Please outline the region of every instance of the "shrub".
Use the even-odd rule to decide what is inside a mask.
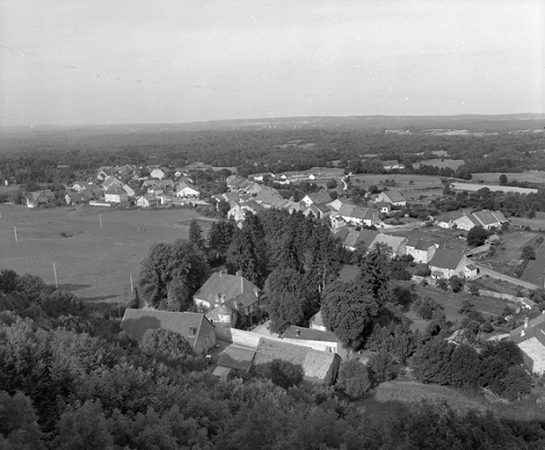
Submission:
[[[455,275],[453,275],[449,280],[450,287],[453,292],[456,293],[462,291],[464,286],[464,281],[459,277]]]
[[[526,245],[528,246],[523,247],[521,257],[521,259],[526,260],[535,260],[536,258],[536,254],[534,249],[532,246]]]
[[[371,385],[368,368],[357,360],[354,359],[343,362],[341,365],[336,386],[348,396],[354,399],[361,398],[369,389]]]
[[[391,354],[386,351],[382,350],[380,352],[372,356],[369,361],[368,366],[372,376],[372,379],[377,383],[379,383],[391,380],[395,378],[397,374],[395,368],[394,359]]]

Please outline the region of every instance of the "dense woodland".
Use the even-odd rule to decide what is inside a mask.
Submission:
[[[396,339],[392,329],[390,341],[384,336],[382,350],[370,364],[373,369],[371,375],[363,365],[353,360],[343,364],[336,388],[315,388],[309,391],[295,386],[288,376],[271,376],[264,368],[249,375],[234,376],[222,381],[208,374],[204,358],[194,355],[182,337],[170,332],[149,331],[138,345],[130,340],[119,330],[119,322],[106,311],[100,312],[81,303],[71,294],[59,292],[31,275],[20,276],[9,270],[3,270],[0,276],[0,445],[7,449],[181,449],[348,449],[449,448],[539,449],[545,442],[544,423],[533,420],[522,421],[468,410],[456,410],[444,403],[423,402],[410,405],[399,404],[388,420],[370,415],[349,400],[368,385],[370,375],[376,382],[390,379],[394,373],[390,351],[398,355],[406,344]],[[488,366],[501,386],[518,386],[521,373],[518,365],[520,356],[512,346],[489,346],[478,357],[469,346],[454,347],[437,337],[424,338],[413,358],[423,381],[462,386],[479,378],[479,367]]]
[[[212,124],[200,127],[182,126],[137,126],[130,132],[128,127],[116,127],[69,129],[3,130],[0,136],[0,179],[12,179],[19,183],[38,182],[42,183],[65,182],[83,171],[91,172],[102,166],[130,164],[140,165],[153,164],[175,167],[198,161],[218,167],[236,167],[241,175],[266,171],[277,173],[290,170],[306,170],[316,166],[325,167],[334,163],[355,172],[382,173],[382,167],[376,160],[398,160],[412,170],[412,163],[434,157],[432,151],[446,151],[450,158],[465,160],[465,172],[515,172],[529,169],[545,170],[545,137],[543,133],[521,132],[521,130],[541,129],[543,124],[539,117],[532,116],[521,121],[522,117],[481,119],[431,118],[418,120],[409,118],[376,118],[372,120],[336,119],[300,122],[295,119],[236,128],[232,125],[216,126]],[[474,134],[448,136],[431,133],[430,129],[473,129]],[[386,133],[388,127],[412,133],[410,134]],[[425,168],[423,173],[436,172],[434,168]],[[437,174],[450,176],[450,174],[437,170]]]

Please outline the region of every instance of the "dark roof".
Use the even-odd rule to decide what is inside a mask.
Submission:
[[[179,333],[186,338],[193,348],[201,328],[204,322],[207,322],[212,328],[213,326],[203,314],[186,312],[176,312],[145,309],[132,309],[128,308],[125,312],[121,325],[121,329],[127,333],[130,338],[139,341],[147,330],[160,328]]]
[[[541,315],[531,320],[529,320],[527,329],[523,325],[518,327],[511,331],[509,338],[509,340],[514,342],[518,344],[534,337],[543,345],[545,346],[545,314],[541,314]],[[524,330],[524,336],[522,333]]]
[[[457,268],[457,267],[464,255],[461,253],[452,250],[442,249],[437,249],[429,264],[430,267],[436,267],[445,269],[449,269],[453,270]]]
[[[243,371],[249,371],[255,356],[255,350],[239,347],[235,345],[230,345],[222,352],[217,363],[218,366],[226,367],[231,369],[235,369]]]
[[[232,275],[216,272],[207,280],[194,296],[195,299],[203,300],[213,305],[217,303],[217,297],[219,293],[226,299],[221,303],[227,303],[229,307],[234,308],[234,303],[242,303],[245,307],[255,303],[258,301],[261,290],[248,280],[241,276]]]
[[[365,229],[360,231],[356,244],[362,242],[363,242],[366,247],[369,248],[379,233],[378,231],[374,230],[369,230]]]
[[[304,340],[309,340],[329,342],[337,342],[338,340],[335,334],[331,332],[313,329],[302,327],[294,326],[290,326],[284,333],[282,336],[284,338]]]

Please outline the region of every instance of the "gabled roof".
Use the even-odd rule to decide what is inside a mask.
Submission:
[[[272,205],[275,201],[282,200],[282,196],[274,189],[268,187],[264,187],[254,198],[256,202]]]
[[[453,270],[457,268],[460,262],[464,256],[462,253],[451,250],[443,249],[437,249],[429,264],[430,267],[434,267]]]
[[[545,314],[542,314],[537,317],[533,319],[528,321],[528,328],[523,325],[518,327],[511,331],[509,338],[509,340],[514,342],[518,344],[534,337],[545,347]],[[522,333],[524,330],[524,336]]]
[[[364,229],[359,232],[359,235],[356,244],[363,242],[366,247],[367,248],[371,248],[370,247],[377,236],[378,236],[379,232],[375,230],[370,230]]]
[[[126,191],[121,188],[115,187],[108,189],[105,192],[105,194],[110,195],[127,195]]]
[[[307,196],[312,203],[316,204],[323,203],[327,203],[332,201],[331,197],[329,195],[326,191],[318,191],[320,192],[316,192],[308,194]]]
[[[434,219],[438,222],[445,222],[445,223],[456,220],[465,215],[459,211],[451,211],[444,213]]]
[[[194,296],[195,299],[204,300],[212,305],[219,304],[218,295],[221,294],[224,299],[221,303],[225,303],[233,309],[237,309],[235,304],[241,304],[246,307],[258,302],[261,290],[248,280],[243,277],[216,272],[207,280]]]
[[[307,347],[280,341],[275,341],[264,338],[261,338],[257,347],[253,365],[265,364],[277,360],[287,361],[302,366],[305,377],[314,378],[320,380],[325,380],[331,367],[335,362],[335,360],[340,358],[336,353],[320,351]]]
[[[160,328],[179,333],[186,338],[194,349],[201,327],[206,322],[210,327],[214,327],[203,314],[186,312],[176,312],[147,309],[134,309],[128,308],[125,312],[121,325],[121,329],[127,333],[130,338],[139,341],[147,330]]]
[[[406,244],[407,238],[385,234],[379,233],[375,238],[371,245],[372,247],[376,247],[379,243],[387,246],[391,248],[393,255],[398,254],[402,245]]]
[[[343,244],[348,247],[355,247],[360,234],[361,233],[355,230],[351,229],[348,232],[348,233],[343,241]]]
[[[496,224],[501,222],[492,211],[486,210],[481,210],[483,211],[478,211],[473,213],[473,215],[476,219],[481,225],[486,226]]]
[[[291,326],[283,333],[282,338],[296,339],[301,340],[310,340],[328,342],[332,342],[337,343],[338,339],[335,334],[331,332],[313,329],[302,327],[295,326]]]
[[[391,190],[393,191],[387,191],[383,193],[392,201],[390,202],[402,202],[406,201],[405,197],[403,196],[401,192],[396,190]]]
[[[374,209],[352,205],[344,205],[338,210],[338,214],[343,217],[346,217],[363,220],[373,220],[378,217],[378,210]]]
[[[309,319],[309,323],[319,326],[325,327],[322,317],[321,310],[319,311]]]
[[[480,226],[483,224],[472,214],[464,214],[464,215],[455,220],[455,222],[458,221],[465,219],[469,220],[474,226]]]
[[[382,162],[383,166],[384,167],[388,167],[398,165],[400,165],[399,161],[395,160],[387,160]]]

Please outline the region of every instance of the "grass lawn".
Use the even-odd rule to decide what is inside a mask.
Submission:
[[[536,183],[545,183],[545,171],[527,171],[522,173],[504,173],[507,177],[509,181],[517,181],[522,182],[524,181]],[[499,178],[502,173],[472,173],[472,181],[476,182],[481,180],[485,183],[498,184],[499,186]]]
[[[395,381],[382,383],[366,398],[357,402],[357,406],[364,406],[369,414],[385,416],[394,414],[398,408],[399,403],[406,404],[423,400],[438,401],[447,401],[454,409],[475,409],[483,411],[488,407],[485,400],[479,401],[470,398],[459,391],[448,387],[430,384],[424,384],[413,381]]]
[[[179,238],[187,238],[191,218],[200,219],[205,237],[212,219],[203,218],[194,209],[123,210],[89,207],[69,207],[32,210],[24,207],[9,205],[0,205],[0,269],[13,269],[19,274],[33,274],[41,277],[48,283],[54,284],[53,262],[55,262],[59,285],[64,289],[71,291],[80,298],[89,301],[125,302],[130,297],[130,274],[136,282],[140,269],[140,264],[153,244],[160,242],[173,242]],[[18,243],[14,238],[14,227],[17,228]],[[99,228],[101,214],[103,227]],[[60,237],[63,232],[69,237]]]
[[[450,291],[443,291],[437,288],[429,286],[423,287],[415,284],[415,292],[421,297],[431,297],[443,306],[447,320],[454,322],[461,320],[464,316],[458,312],[464,300],[468,300],[475,305],[476,309],[485,315],[490,316],[495,316],[500,314],[507,305],[514,305],[506,300],[480,296],[472,296],[466,293],[454,293]]]

